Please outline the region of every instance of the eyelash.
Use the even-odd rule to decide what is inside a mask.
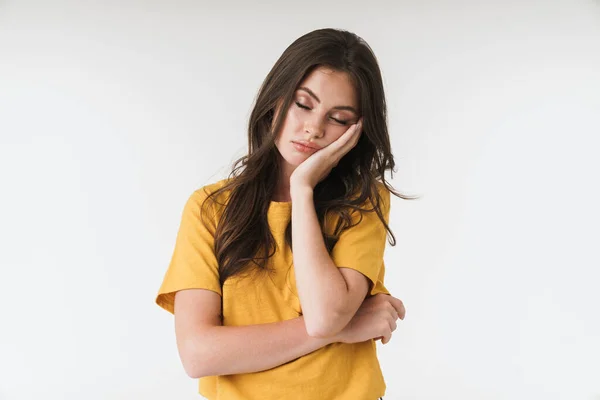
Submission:
[[[307,110],[310,110],[310,108],[305,106],[300,103],[296,101],[295,102],[295,103],[299,108]],[[337,122],[343,125],[347,125],[348,123],[348,121],[344,121],[336,119],[332,117],[330,118]]]

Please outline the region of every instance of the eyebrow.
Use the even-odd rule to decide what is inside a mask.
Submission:
[[[313,91],[306,87],[299,87],[298,90],[301,90],[305,91],[319,103],[321,103],[320,99],[318,97]],[[333,109],[350,111],[357,115],[358,115],[358,113],[355,108],[345,105],[347,106],[337,106],[333,107]]]

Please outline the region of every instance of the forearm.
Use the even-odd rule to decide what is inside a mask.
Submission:
[[[315,338],[308,335],[303,316],[293,319],[274,323],[240,326],[216,326],[205,329],[202,333],[193,338],[188,348],[192,358],[190,362],[192,366],[187,369],[190,376],[196,377],[257,372],[278,366],[314,351],[334,342],[334,338]]]
[[[313,192],[307,188],[292,190],[292,226],[293,248],[293,260],[296,279],[296,285],[309,334],[316,336],[327,336],[322,332],[338,331],[342,329],[349,318],[343,318],[342,322],[339,314],[345,304],[348,292],[346,281],[329,255],[325,246],[313,202]]]

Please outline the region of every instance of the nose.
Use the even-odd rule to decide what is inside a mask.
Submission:
[[[304,128],[305,132],[306,133],[310,135],[310,137],[321,138],[324,136],[324,132],[323,125],[319,118],[317,117],[306,119]]]

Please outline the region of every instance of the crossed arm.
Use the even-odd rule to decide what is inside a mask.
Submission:
[[[221,296],[213,291],[202,289],[177,291],[175,305],[175,324],[178,352],[185,370],[190,377],[197,378],[205,376],[234,374],[255,372],[273,368],[312,352],[338,340],[334,337],[322,338],[315,338],[308,335],[303,317],[272,323],[241,326],[220,326]]]
[[[177,345],[184,368],[189,376],[195,378],[206,376],[256,372],[272,368],[312,352],[328,344],[340,341],[341,334],[365,299],[370,283],[366,276],[354,269],[338,267],[326,251],[313,203],[312,191],[294,193],[292,210],[294,245],[294,268],[296,272],[296,283],[303,310],[303,316],[290,320],[266,324],[239,326],[222,326],[220,321],[221,299],[219,294],[207,289],[177,290],[174,308]],[[386,331],[395,329],[395,311],[390,311],[390,327]],[[354,236],[351,242],[362,243],[363,236]],[[361,235],[371,235],[375,232],[361,232]]]

